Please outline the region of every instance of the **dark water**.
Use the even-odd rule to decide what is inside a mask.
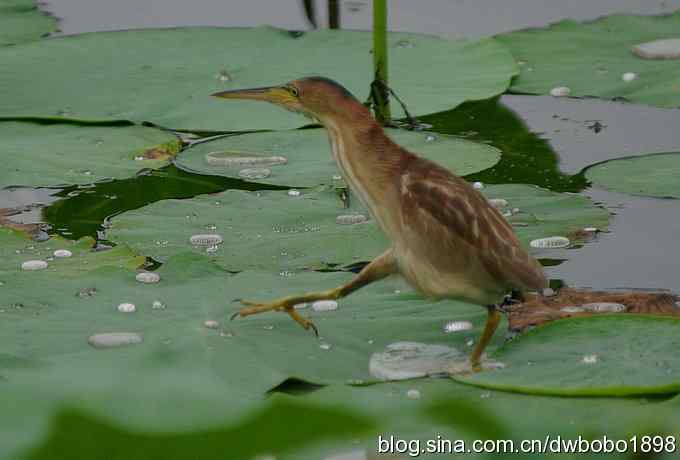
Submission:
[[[546,251],[541,257],[555,260],[566,259],[547,268],[548,274],[570,285],[598,288],[662,288],[680,291],[677,269],[680,258],[680,201],[633,197],[590,188],[580,171],[588,165],[604,160],[641,153],[680,151],[680,110],[660,109],[593,100],[578,100],[525,96],[505,96],[491,100],[465,104],[455,110],[423,117],[436,131],[460,135],[472,140],[490,143],[504,151],[501,162],[489,170],[467,177],[487,183],[529,183],[564,192],[581,192],[615,212],[609,234],[600,234],[596,240],[577,249]],[[589,19],[616,12],[655,14],[680,8],[680,1],[630,0],[601,0],[586,2],[565,2],[561,0],[439,0],[417,1],[391,1],[391,29],[454,36],[477,37],[528,26],[540,26],[562,18]],[[0,190],[0,208],[37,203],[52,204],[44,210],[44,218],[60,233],[73,237],[97,234],[105,218],[161,199],[182,198],[234,188],[256,189],[260,186],[229,179],[191,174],[170,166],[159,171],[129,179],[104,183],[88,189],[73,187],[63,190],[30,189]],[[120,0],[116,2],[101,0],[52,0],[46,8],[62,18],[61,29],[66,34],[90,31],[181,25],[215,25],[238,26],[268,24],[298,30],[310,28],[300,2],[255,0],[243,1],[198,0],[188,3],[175,0]],[[341,25],[347,28],[370,29],[370,1],[341,1]],[[325,23],[325,1],[316,1],[316,15],[320,25]],[[21,220],[36,221],[40,215],[35,210],[20,216]]]

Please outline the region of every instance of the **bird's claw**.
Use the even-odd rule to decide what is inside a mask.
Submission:
[[[305,318],[296,311],[293,305],[290,304],[284,300],[267,303],[262,303],[254,302],[242,299],[238,299],[238,301],[245,306],[233,314],[230,319],[233,320],[239,317],[244,317],[269,311],[282,311],[288,313],[292,319],[302,326],[306,330],[312,329],[316,336],[319,336],[318,328],[316,326],[310,319]]]

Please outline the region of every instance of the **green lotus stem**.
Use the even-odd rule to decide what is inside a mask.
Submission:
[[[374,79],[371,90],[374,106],[374,112],[377,120],[383,124],[388,124],[391,120],[389,104],[388,79],[388,61],[387,38],[387,5],[386,0],[374,0],[373,5],[373,47]]]

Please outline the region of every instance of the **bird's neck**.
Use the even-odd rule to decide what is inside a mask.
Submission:
[[[330,119],[321,120],[328,132],[333,156],[344,178],[352,191],[367,207],[384,231],[388,233],[396,217],[389,214],[391,209],[384,204],[393,201],[393,195],[397,192],[396,185],[403,154],[401,148],[386,135],[381,125],[376,122],[366,108],[364,111],[356,110],[346,120]]]

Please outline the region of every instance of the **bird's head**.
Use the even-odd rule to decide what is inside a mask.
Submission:
[[[212,96],[227,99],[257,100],[269,102],[291,111],[298,112],[322,122],[363,109],[361,104],[346,88],[332,80],[322,77],[308,77],[291,81],[282,85],[247,89],[229,90],[212,94]]]

